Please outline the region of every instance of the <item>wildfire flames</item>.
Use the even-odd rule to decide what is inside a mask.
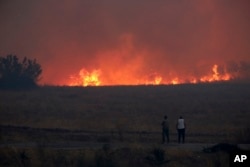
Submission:
[[[71,86],[94,86],[117,85],[172,85],[189,83],[193,84],[204,83],[243,80],[250,77],[250,63],[243,61],[238,61],[234,60],[230,61],[227,60],[222,62],[220,59],[212,59],[208,61],[196,61],[179,62],[174,59],[166,59],[168,53],[163,53],[157,50],[151,51],[146,48],[138,48],[135,42],[135,37],[129,33],[127,34],[123,34],[119,39],[116,47],[102,50],[96,52],[93,60],[85,64],[86,68],[81,68],[79,72],[71,76],[65,84]]]
[[[227,74],[221,75],[218,71],[218,65],[215,64],[212,69],[212,73],[213,71],[212,75],[205,76],[200,79],[201,82],[208,82],[221,81],[225,81],[230,80],[231,76],[230,78],[230,74],[226,73]]]
[[[101,73],[100,70],[94,70],[91,72],[86,71],[88,70],[82,69],[81,69],[78,76],[72,76],[70,77],[71,81],[69,84],[71,86],[98,86],[102,83],[101,82],[99,77]]]
[[[176,76],[172,78],[168,79],[157,73],[153,73],[143,77],[139,78],[135,78],[134,80],[126,81],[126,83],[119,83],[118,85],[130,85],[158,85],[162,84],[171,85],[187,83],[194,83],[192,84],[199,83],[214,82],[223,81],[227,81],[233,78],[232,77],[229,73],[220,73],[218,69],[220,67],[216,64],[214,64],[208,74],[203,76],[199,78],[192,77],[188,78],[180,78]],[[71,86],[92,86],[111,85],[115,85],[114,83],[110,83],[105,80],[102,70],[98,69],[95,69],[91,71],[89,71],[83,68],[84,69],[81,69],[78,75],[76,75],[70,76],[70,79],[68,85]],[[130,74],[132,76],[128,78],[133,78],[134,74]]]

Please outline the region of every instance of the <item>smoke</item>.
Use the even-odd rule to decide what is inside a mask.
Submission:
[[[41,83],[50,84],[65,84],[70,76],[77,73],[83,68],[91,70],[96,69],[102,69],[102,76],[105,81],[117,84],[144,77],[159,74],[166,78],[193,76],[200,77],[209,72],[214,64],[219,64],[220,73],[232,72],[235,79],[250,78],[249,73],[250,51],[249,45],[250,41],[250,15],[249,10],[250,4],[248,0],[206,0],[202,1],[198,0],[190,1],[178,0],[161,1],[141,0],[135,1],[109,0],[105,1],[97,0],[75,0],[71,1],[65,0],[43,0],[39,1],[23,0],[0,1],[0,55],[4,56],[11,53],[24,57],[34,58],[42,64],[43,72]]]
[[[234,80],[246,81],[250,81],[250,62],[241,61],[237,62],[236,62],[230,61],[232,62],[228,62],[227,65],[226,70],[227,68],[228,73],[232,74]]]

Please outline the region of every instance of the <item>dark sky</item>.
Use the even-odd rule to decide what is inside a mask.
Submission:
[[[181,80],[188,80],[192,77],[198,78],[210,74],[214,63],[219,66],[218,70],[223,74],[230,72],[234,78],[250,79],[250,0],[244,0],[159,0],[155,1],[150,0],[61,0],[0,0],[0,55],[15,54],[21,58],[25,56],[32,59],[36,59],[43,67],[42,84],[67,84],[70,76],[77,74],[83,68],[89,71],[99,69],[104,84],[133,84],[139,80],[159,74],[164,82],[178,77]]]

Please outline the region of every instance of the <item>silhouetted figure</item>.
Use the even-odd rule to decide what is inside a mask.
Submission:
[[[167,119],[169,117],[165,116],[164,115],[164,119],[161,125],[162,125],[162,143],[165,143],[165,139],[167,138],[167,143],[169,143],[169,123]]]
[[[180,144],[182,139],[182,143],[185,143],[185,129],[186,127],[184,119],[183,120],[182,116],[180,116],[177,122],[176,126],[178,133],[178,141]]]

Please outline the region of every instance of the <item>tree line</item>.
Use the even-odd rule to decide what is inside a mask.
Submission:
[[[8,55],[5,57],[0,57],[0,88],[3,89],[16,89],[29,88],[33,88],[38,86],[37,83],[39,81],[42,70],[41,65],[37,63],[35,59],[33,60],[29,59],[25,57],[20,61],[18,57],[15,55]]]

